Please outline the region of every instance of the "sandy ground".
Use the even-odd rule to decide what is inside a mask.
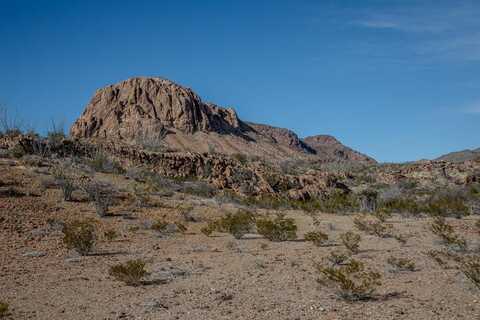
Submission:
[[[150,219],[159,218],[175,221],[181,219],[176,206],[192,205],[194,213],[204,221],[233,209],[231,205],[221,205],[216,202],[178,195],[162,199],[163,208],[134,208],[122,204],[113,208],[113,212],[124,215],[100,219],[95,216],[93,205],[87,202],[64,202],[58,189],[37,189],[38,180],[47,177],[33,169],[3,159],[0,164],[0,182],[5,186],[14,186],[25,194],[16,196],[0,196],[0,301],[9,302],[10,308],[9,319],[292,319],[480,319],[480,293],[457,269],[444,269],[425,254],[430,249],[442,249],[436,238],[429,230],[430,219],[409,219],[396,216],[389,219],[396,231],[409,237],[405,246],[392,238],[382,239],[362,233],[361,251],[354,257],[381,272],[383,277],[377,300],[362,302],[347,302],[340,299],[334,289],[320,285],[317,281],[319,275],[314,266],[314,261],[320,261],[333,250],[341,250],[343,246],[318,247],[302,240],[304,233],[315,229],[311,216],[299,211],[288,211],[287,216],[294,218],[299,227],[299,241],[271,242],[256,235],[248,235],[246,239],[236,240],[228,234],[216,234],[212,237],[205,236],[199,230],[206,222],[188,222],[188,232],[163,239],[154,231],[144,228]],[[47,223],[47,219],[67,220],[85,217],[95,218],[100,231],[114,229],[120,235],[116,240],[108,241],[100,237],[93,255],[81,257],[66,249],[62,241],[62,232],[51,223]],[[153,274],[167,275],[168,283],[129,287],[110,276],[108,270],[114,264],[137,258],[145,259],[147,270]],[[319,229],[327,233],[334,243],[339,243],[338,234],[353,229],[352,216],[317,214],[320,224]],[[478,236],[474,227],[476,216],[461,220],[451,219],[456,231],[468,239],[472,247],[477,246]],[[392,255],[396,257],[406,257],[415,261],[417,270],[413,272],[391,272],[386,260]],[[125,179],[104,176],[121,188],[131,183]]]

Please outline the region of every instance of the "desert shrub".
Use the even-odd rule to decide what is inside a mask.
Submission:
[[[13,111],[8,108],[4,106],[0,106],[0,135],[2,134],[8,136],[16,136],[22,134],[23,122],[19,116],[17,112]]]
[[[26,155],[27,154],[24,148],[24,147],[19,144],[16,144],[13,148],[9,149],[10,156],[15,157],[13,158],[19,159]]]
[[[3,317],[7,316],[9,308],[9,304],[5,302],[1,301],[0,302],[0,318]]]
[[[151,226],[151,229],[157,231],[160,235],[165,236],[171,235],[178,232],[183,233],[187,231],[187,230],[186,226],[179,222],[171,223],[165,221],[161,219],[157,219]]]
[[[248,158],[247,155],[239,153],[235,153],[234,155],[233,153],[231,157],[235,159],[239,162],[244,165],[248,162]]]
[[[407,258],[397,258],[393,256],[391,256],[387,259],[387,263],[394,268],[395,271],[415,271],[416,266],[414,261],[411,260]]]
[[[63,231],[64,235],[63,240],[66,245],[68,249],[74,249],[82,255],[86,255],[91,252],[95,244],[96,239],[95,228],[94,224],[90,221],[75,221],[65,224]]]
[[[461,262],[460,269],[465,276],[478,288],[480,289],[480,257],[478,256],[474,256],[470,257],[467,257],[463,258]]]
[[[436,235],[441,238],[442,242],[446,245],[452,248],[462,251],[466,250],[467,244],[465,239],[457,235],[454,231],[452,226],[446,222],[444,217],[439,216],[434,218],[431,227],[432,232]]]
[[[410,197],[398,197],[385,200],[380,204],[380,211],[387,213],[401,213],[418,214],[423,213],[424,209],[416,200]]]
[[[98,151],[94,156],[93,158],[88,161],[89,166],[93,168],[94,170],[98,172],[107,173],[124,174],[126,172],[125,171],[121,165],[116,161],[109,158],[104,152]]]
[[[28,166],[35,167],[41,167],[43,164],[43,160],[40,156],[36,155],[27,155],[29,154],[25,155],[21,158],[22,163],[23,163]]]
[[[464,197],[460,194],[454,191],[447,193],[448,192],[437,194],[431,196],[427,203],[426,210],[430,215],[450,216],[452,215],[458,217],[466,216],[470,214],[469,207],[466,205]]]
[[[162,126],[157,134],[154,136],[147,134],[138,135],[135,141],[136,144],[142,147],[147,151],[159,153],[157,152],[166,152],[167,148],[164,143],[164,140],[168,133],[168,129]]]
[[[475,224],[475,227],[479,233],[480,231],[480,220],[477,220]]]
[[[342,298],[349,301],[355,301],[368,300],[373,298],[376,288],[381,285],[381,274],[372,270],[367,270],[362,262],[352,259],[347,263],[340,266],[328,266],[326,267],[320,264],[315,265],[317,269],[323,277],[320,282],[326,285],[331,285],[337,289],[337,294]]]
[[[114,192],[113,188],[110,184],[98,181],[92,180],[84,185],[83,189],[86,193],[90,201],[94,202],[96,212],[100,217],[104,217],[108,215],[108,211],[109,207],[112,203],[113,199],[112,197]]]
[[[444,269],[458,269],[458,265],[464,260],[463,255],[460,255],[450,250],[430,250],[425,254],[427,255],[431,258]]]
[[[367,190],[362,191],[359,196],[360,202],[360,210],[363,212],[375,212],[377,208],[377,197],[378,195],[377,191],[371,189],[367,189]]]
[[[380,221],[383,223],[384,221],[385,223],[387,219],[391,217],[391,213],[386,212],[384,211],[378,210],[371,213],[374,217],[375,217]]]
[[[359,244],[361,240],[361,236],[351,231],[348,231],[348,232],[341,234],[340,237],[342,244],[352,253],[358,253],[359,249]]]
[[[189,183],[184,186],[182,190],[185,193],[196,196],[205,198],[209,198],[214,197],[216,193],[216,189],[210,185],[206,183],[199,181],[194,183]]]
[[[145,171],[143,174],[145,182],[149,191],[153,193],[161,193],[162,196],[169,196],[173,194],[172,190],[173,191],[181,191],[181,179],[177,178],[175,181],[154,172],[149,171]]]
[[[329,255],[330,256],[327,256],[326,260],[331,263],[332,266],[337,266],[345,263],[350,257],[347,253],[343,252],[341,252],[331,251]]]
[[[142,282],[142,278],[148,273],[145,269],[145,262],[139,259],[135,260],[130,260],[123,264],[118,264],[111,267],[108,273],[116,279],[116,280],[121,281],[130,286],[139,286]]]
[[[112,241],[118,238],[118,233],[113,229],[109,229],[105,231],[104,232],[104,236],[108,241]]]
[[[398,241],[401,245],[405,245],[407,242],[407,237],[404,235],[397,233],[395,233],[392,235],[394,239]]]
[[[66,138],[66,136],[63,122],[58,123],[52,120],[51,127],[49,131],[47,133],[47,138],[50,143],[57,144],[59,143]]]
[[[359,203],[357,198],[352,193],[348,193],[340,191],[336,191],[331,194],[321,201],[320,206],[320,211],[327,213],[341,213],[354,211],[359,208]]]
[[[266,195],[255,196],[257,197],[250,196],[238,199],[241,204],[250,207],[256,207],[260,208],[273,209],[277,210],[285,208],[290,208],[293,202],[287,199],[288,198]]]
[[[301,174],[305,172],[309,169],[310,165],[307,161],[298,159],[295,160],[289,160],[283,161],[279,163],[279,167],[281,171],[283,174],[296,175]]]
[[[61,188],[63,195],[63,199],[66,201],[71,201],[72,199],[72,194],[74,190],[75,192],[76,186],[73,177],[68,173],[66,168],[63,166],[58,165],[58,166],[53,167],[52,172],[52,174],[54,178],[57,185]]]
[[[282,216],[279,216],[274,219],[262,218],[256,220],[256,225],[258,233],[262,235],[266,238],[271,241],[282,241],[293,240],[297,238],[297,233],[296,235],[297,227],[293,218],[286,218]]]
[[[236,239],[240,239],[244,235],[254,230],[255,220],[253,214],[244,210],[242,210],[234,214],[228,213],[219,219],[215,221],[210,222],[206,227],[202,228],[202,233],[209,235],[215,231],[220,232],[224,232],[232,234]]]
[[[392,235],[392,226],[388,224],[383,223],[375,218],[373,219],[369,219],[364,216],[356,216],[353,221],[355,226],[358,230],[363,231],[371,235],[374,235],[382,238],[391,237]]]
[[[312,231],[305,234],[304,237],[306,241],[310,241],[314,243],[317,246],[321,246],[325,244],[325,243],[328,239],[328,235],[320,231]]]

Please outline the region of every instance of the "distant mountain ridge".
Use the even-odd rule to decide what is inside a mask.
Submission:
[[[115,140],[134,145],[145,145],[161,146],[171,150],[196,152],[200,153],[211,152],[227,154],[243,154],[281,161],[296,158],[326,161],[348,161],[375,162],[374,159],[343,145],[334,137],[323,135],[308,137],[302,140],[293,131],[268,125],[242,121],[234,109],[221,107],[211,103],[206,103],[194,92],[167,79],[156,78],[136,77],[97,90],[82,114],[71,127],[70,132],[71,136],[83,139],[100,139]]]

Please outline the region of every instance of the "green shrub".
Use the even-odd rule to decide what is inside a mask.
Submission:
[[[359,249],[359,244],[361,240],[361,236],[360,235],[350,231],[347,232],[342,234],[341,233],[340,238],[341,240],[343,245],[351,252],[355,254],[356,253],[358,253]]]
[[[465,239],[457,235],[454,231],[452,226],[447,223],[444,217],[439,216],[435,217],[431,225],[431,229],[434,234],[441,238],[444,244],[462,251],[466,250],[467,244]]]
[[[368,300],[373,298],[376,288],[381,285],[381,274],[375,271],[367,270],[362,262],[352,259],[347,263],[340,266],[326,267],[319,264],[316,265],[317,269],[323,277],[320,282],[324,284],[334,286],[337,290],[337,294],[342,298],[349,301],[353,301]]]
[[[256,224],[257,229],[258,233],[262,235],[266,238],[271,241],[282,241],[293,240],[297,238],[296,231],[297,231],[297,227],[293,219],[279,216],[272,220],[265,218],[257,219]]]
[[[387,261],[387,263],[393,267],[396,271],[415,271],[416,266],[414,261],[411,260],[407,258],[397,258],[393,256],[390,256]]]
[[[229,233],[233,235],[236,239],[240,239],[244,235],[254,230],[255,220],[253,214],[247,211],[242,210],[234,214],[228,213],[223,217],[215,221],[210,222],[210,223],[200,231],[206,235],[210,235],[213,231]]]
[[[145,262],[139,259],[135,260],[130,260],[123,264],[119,264],[115,265],[110,268],[109,274],[119,281],[121,281],[130,286],[137,286],[142,284],[142,278],[148,273],[145,269]]]
[[[3,317],[7,316],[8,315],[9,305],[8,303],[1,301],[0,302],[0,318]]]
[[[75,221],[65,224],[63,231],[64,235],[63,240],[66,245],[68,249],[74,249],[82,255],[86,255],[91,252],[95,244],[96,239],[95,228],[94,224],[90,221]]]
[[[306,241],[310,241],[314,243],[317,246],[321,246],[325,244],[325,243],[328,239],[328,235],[320,231],[312,231],[305,234],[304,237]]]

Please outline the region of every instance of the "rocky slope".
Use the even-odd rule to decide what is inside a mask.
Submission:
[[[439,161],[458,162],[462,162],[470,160],[480,159],[480,148],[476,148],[478,149],[470,150],[469,149],[465,150],[456,152],[452,152],[441,156],[436,159],[434,159]]]
[[[344,145],[338,141],[335,137],[328,135],[317,135],[304,138],[304,142],[315,151],[317,155],[323,158],[328,161],[357,161],[362,162],[375,163],[376,161],[372,158],[350,148]]]
[[[331,136],[335,143],[321,138],[310,137],[303,141],[292,131],[267,125],[243,122],[232,108],[223,108],[213,104],[203,102],[199,96],[191,90],[166,79],[158,78],[132,78],[97,91],[81,116],[73,125],[70,132],[72,137],[94,140],[113,140],[138,146],[160,148],[173,151],[186,151],[202,153],[242,154],[260,157],[270,160],[283,160],[295,158],[329,161],[365,161],[369,162],[374,160],[344,146]]]

